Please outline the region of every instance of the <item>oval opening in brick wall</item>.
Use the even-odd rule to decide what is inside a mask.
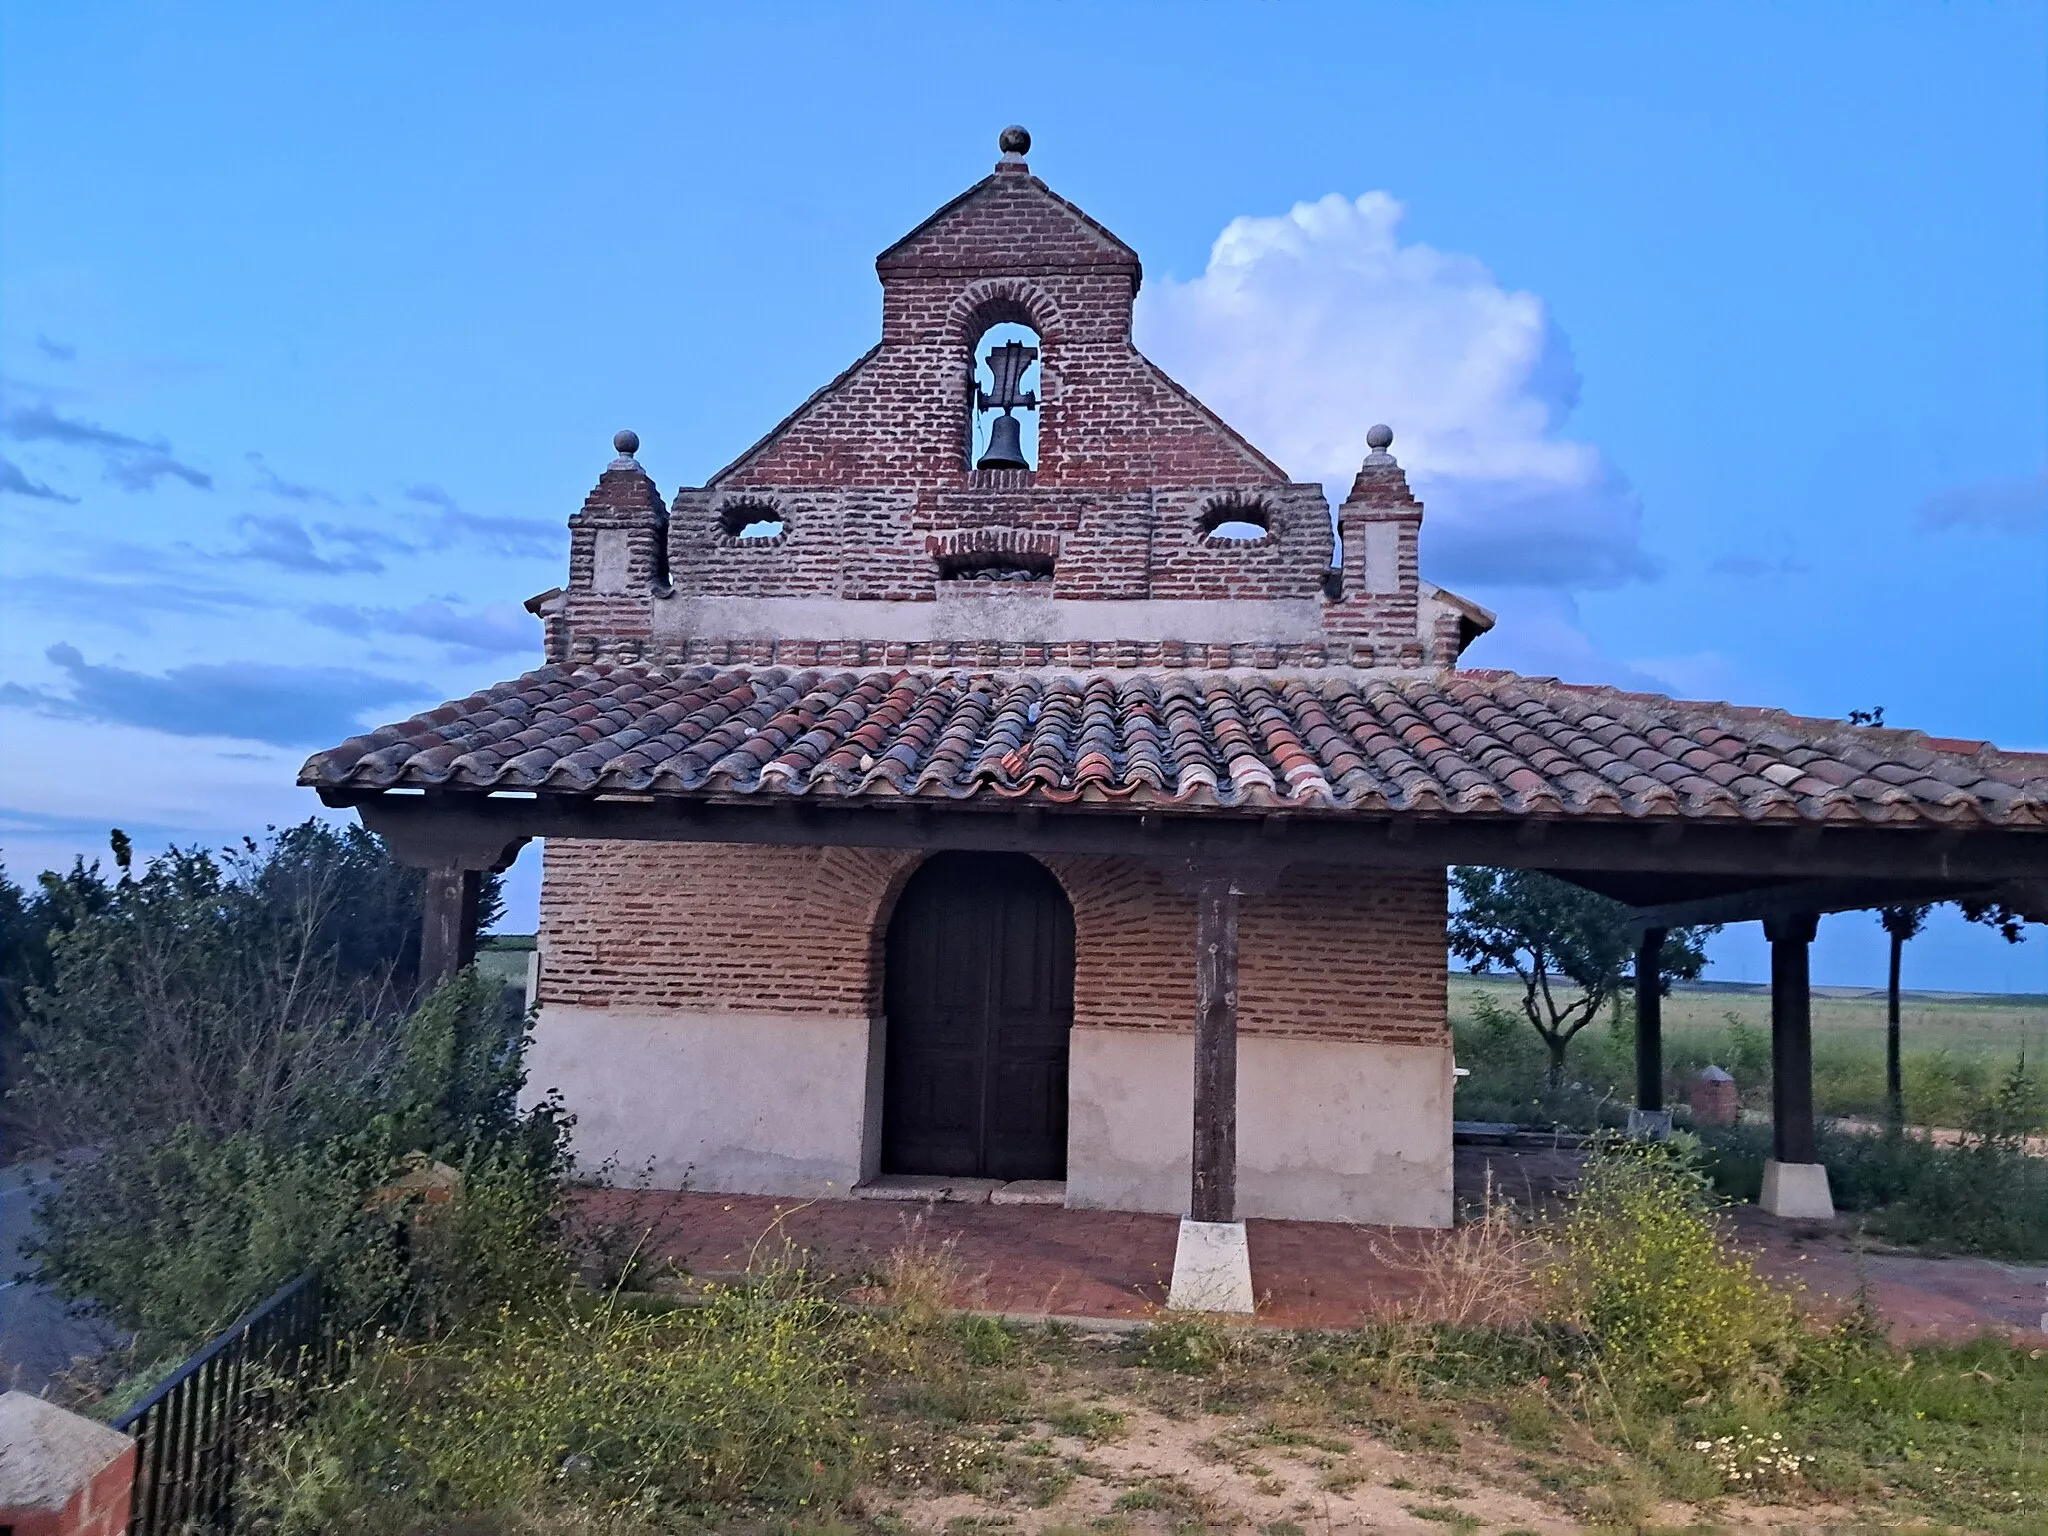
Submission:
[[[1224,543],[1250,543],[1263,541],[1271,537],[1271,513],[1262,502],[1232,499],[1211,502],[1202,512],[1201,525],[1203,535],[1206,540]]]
[[[771,504],[756,502],[734,502],[721,507],[718,513],[719,527],[729,538],[748,543],[774,541],[787,532],[787,522],[780,511]]]

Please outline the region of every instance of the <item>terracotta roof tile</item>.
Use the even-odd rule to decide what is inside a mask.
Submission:
[[[1786,714],[1479,671],[1420,678],[1331,671],[1299,675],[1202,670],[1081,675],[1042,671],[852,671],[624,666],[549,667],[315,755],[299,782],[324,789],[463,788],[712,795],[985,797],[1175,805],[1714,820],[1977,824],[2048,829],[2048,757]]]

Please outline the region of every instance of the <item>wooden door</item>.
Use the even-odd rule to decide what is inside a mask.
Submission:
[[[1021,1179],[1059,1179],[1065,1176],[1068,1053],[1073,1007],[1073,915],[1064,893],[1044,867],[1023,855],[940,853],[919,868],[902,894],[890,923],[885,952],[886,1061],[883,1115],[884,1172]]]

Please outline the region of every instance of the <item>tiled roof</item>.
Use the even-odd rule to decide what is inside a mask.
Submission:
[[[1456,814],[2048,827],[2048,756],[1754,709],[1477,671],[1400,678],[1366,673],[857,671],[604,665],[546,668],[313,756],[299,782],[324,789],[444,788],[745,796],[986,798],[1151,805]]]

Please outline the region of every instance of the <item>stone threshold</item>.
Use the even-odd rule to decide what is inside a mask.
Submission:
[[[851,1192],[856,1199],[948,1203],[1064,1207],[1066,1188],[1064,1180],[1025,1180],[1009,1181],[987,1178],[910,1175],[883,1175],[854,1187]]]

